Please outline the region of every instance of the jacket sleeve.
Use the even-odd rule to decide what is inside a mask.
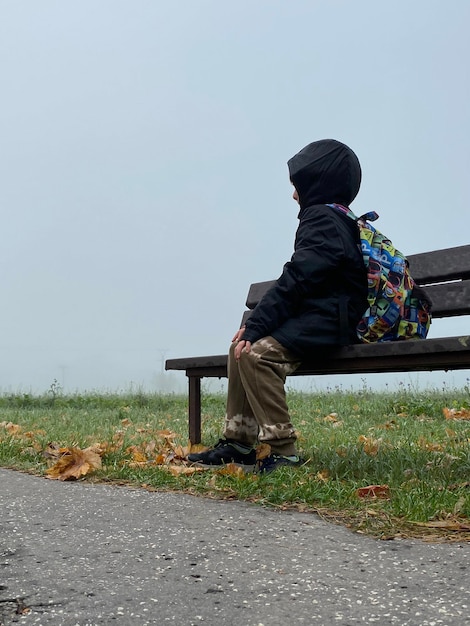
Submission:
[[[294,253],[290,261],[285,264],[282,274],[257,305],[247,322],[243,339],[253,343],[259,339],[270,334],[282,325],[284,321],[299,314],[305,298],[328,295],[329,277],[337,268],[344,256],[344,246],[333,215],[327,207],[318,206],[309,208],[301,219],[296,235]]]

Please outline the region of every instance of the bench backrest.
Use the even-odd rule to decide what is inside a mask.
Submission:
[[[433,318],[440,318],[466,315],[470,314],[470,245],[462,246],[417,254],[408,256],[411,274],[418,285],[425,287],[433,303]],[[274,280],[251,284],[246,302],[248,309],[243,316],[242,325],[265,293],[275,281]]]

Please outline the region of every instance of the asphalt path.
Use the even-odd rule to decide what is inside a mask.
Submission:
[[[451,626],[470,625],[470,594],[468,580],[470,565],[470,544],[432,544],[408,540],[378,541],[355,533],[310,514],[272,510],[241,502],[217,501],[175,493],[163,493],[84,482],[57,482],[0,468],[0,625],[20,624],[70,626],[176,624],[180,626],[232,626],[349,625],[377,623],[381,625]]]

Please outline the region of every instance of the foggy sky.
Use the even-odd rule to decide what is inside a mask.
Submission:
[[[467,34],[470,12],[468,0],[395,2],[332,0],[238,0],[122,1],[0,0],[1,170],[2,244],[0,248],[3,290],[0,391],[46,391],[55,379],[67,390],[116,390],[139,386],[151,389],[184,387],[184,376],[162,373],[165,358],[224,353],[240,321],[249,283],[276,278],[291,255],[297,219],[285,162],[311,140],[332,137],[349,144],[359,156],[363,172],[362,188],[352,207],[357,214],[375,209],[381,216],[377,226],[406,254],[469,243],[470,213],[467,203],[470,126],[468,110],[470,41]],[[467,318],[452,322],[435,321],[430,335],[468,333]],[[469,376],[467,372],[419,376],[420,382],[461,383]],[[310,385],[337,384],[317,378]]]

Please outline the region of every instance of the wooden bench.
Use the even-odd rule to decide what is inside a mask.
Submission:
[[[294,372],[293,376],[308,375],[426,371],[470,369],[470,328],[469,335],[437,338],[429,338],[424,340],[352,345],[335,349],[325,359],[324,355],[305,362]],[[417,284],[425,287],[433,303],[433,318],[447,318],[470,314],[470,245],[466,245],[409,256],[411,272]],[[199,443],[201,439],[201,379],[208,377],[227,377],[227,354],[222,355],[169,359],[165,365],[165,370],[184,370],[188,378],[189,390],[189,438],[192,443]],[[246,303],[248,309],[243,316],[242,324],[273,281],[251,284]]]

